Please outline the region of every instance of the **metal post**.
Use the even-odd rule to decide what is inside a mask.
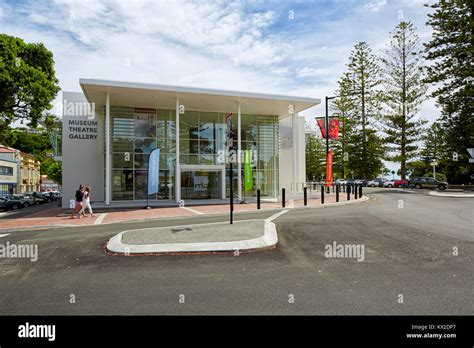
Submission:
[[[330,98],[327,95],[325,98],[325,121],[326,141],[326,172],[328,164],[327,161],[329,150],[329,117],[328,106],[328,102]],[[330,189],[331,188],[327,187],[327,193],[330,193]],[[328,177],[324,180],[327,182]]]
[[[354,187],[354,197],[357,201],[358,197],[358,187],[357,183]]]
[[[329,121],[328,106],[328,102],[329,98],[327,95],[325,98],[325,120],[326,138],[326,160],[328,155],[329,149]],[[326,163],[326,168],[327,166],[327,161]]]
[[[307,187],[305,187],[303,188],[304,198],[304,206],[307,206]]]
[[[325,188],[324,186],[325,185],[321,186],[321,204],[324,204],[324,200]]]
[[[237,166],[238,167],[237,174],[238,198],[238,201],[241,202],[242,200],[242,183],[241,156],[241,105],[239,101],[238,103],[237,124],[237,161],[238,159]]]
[[[282,206],[284,209],[285,205],[285,188],[282,188]]]
[[[175,128],[175,155],[176,159],[175,164],[175,199],[178,204],[181,199],[181,179],[180,158],[180,148],[179,143],[180,139],[179,135],[180,129],[179,127],[180,123],[180,99],[176,97]]]
[[[346,191],[347,197],[347,201],[351,201],[350,200],[351,187],[350,184],[347,184]]]
[[[260,210],[260,189],[257,189],[257,210]]]
[[[336,202],[339,202],[339,185],[336,184]]]
[[[363,189],[362,186],[363,188],[362,183],[359,187],[359,198],[362,198],[363,193],[362,192]]]

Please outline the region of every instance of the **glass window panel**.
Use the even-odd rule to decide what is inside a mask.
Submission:
[[[256,137],[256,116],[252,115],[241,114],[241,137],[242,141],[255,141]]]
[[[218,132],[216,131],[219,129],[220,125],[218,113],[206,112],[200,112],[199,115],[200,126],[199,129],[199,139],[201,140],[212,141],[216,140]]]
[[[156,115],[151,113],[136,112],[134,115],[134,128],[136,137],[156,137]]]
[[[112,167],[115,168],[133,168],[133,153],[131,152],[126,152],[122,153],[113,153],[112,156]]]
[[[129,200],[133,199],[133,170],[112,170],[112,200]]]
[[[198,113],[197,111],[187,111],[183,114],[180,114],[180,139],[198,139],[199,122]]]
[[[148,172],[143,170],[136,170],[135,173],[135,182],[134,180],[135,186],[135,199],[146,199],[147,197],[147,178]]]
[[[217,156],[213,155],[200,154],[199,159],[199,164],[211,165],[218,164],[217,162],[216,164],[216,157]]]
[[[199,152],[199,144],[197,140],[184,139],[180,139],[180,153],[187,154],[198,154]]]
[[[155,138],[139,138],[135,139],[135,153],[151,153],[151,151],[157,147],[156,140]]]
[[[180,155],[180,164],[199,164],[199,156],[197,155]]]
[[[135,164],[134,168],[137,169],[146,169],[148,168],[149,154],[135,154]]]
[[[213,154],[217,153],[217,146],[216,142],[212,141],[205,140],[201,139],[203,140],[199,140],[199,153],[202,154]]]
[[[133,115],[125,110],[119,114],[120,109],[112,113],[112,147],[113,151],[133,151],[133,147],[134,127]]]

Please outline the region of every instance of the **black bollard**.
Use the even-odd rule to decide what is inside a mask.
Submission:
[[[285,205],[285,188],[282,188],[282,206],[284,209]]]
[[[354,187],[354,197],[356,201],[358,198],[358,186],[357,183]]]
[[[260,189],[257,189],[257,210],[260,210]]]
[[[304,187],[304,192],[303,190],[304,196],[304,206],[307,206],[307,187]]]
[[[359,198],[362,198],[363,193],[362,189],[363,191],[363,185],[361,184],[359,188]]]
[[[349,184],[348,183],[346,187],[347,201],[350,201],[350,197],[351,189]]]
[[[339,202],[339,186],[340,185],[336,184],[336,202]]]
[[[323,184],[321,187],[321,204],[324,204],[324,200],[325,188]]]

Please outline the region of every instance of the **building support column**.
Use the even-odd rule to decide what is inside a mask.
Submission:
[[[180,163],[179,140],[179,127],[180,117],[179,113],[180,105],[179,98],[176,98],[176,102],[175,125],[175,134],[176,150],[176,154],[175,177],[175,194],[176,202],[180,202],[181,200],[181,178]]]
[[[297,130],[298,125],[297,124],[298,118],[297,120],[298,114],[293,112],[292,117],[292,133],[293,137],[292,141],[293,149],[292,147],[293,167],[293,179],[292,192],[295,193],[297,192],[297,162],[298,150],[297,152],[298,144],[297,134],[298,128]]]
[[[225,163],[221,171],[221,199],[226,199],[226,168]]]
[[[108,205],[110,204],[111,196],[111,174],[110,151],[110,94],[108,91],[106,95],[105,112],[105,204]]]
[[[238,163],[237,167],[238,173],[237,177],[238,185],[238,199],[240,203],[242,200],[242,177],[241,162],[242,158],[241,153],[241,105],[239,101],[238,103],[238,108],[237,129],[237,150],[238,157],[237,155]]]

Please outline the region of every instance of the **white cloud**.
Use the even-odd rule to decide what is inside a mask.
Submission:
[[[373,12],[377,12],[386,5],[387,5],[387,1],[385,0],[379,0],[371,2],[370,2],[364,5],[364,9]]]
[[[296,71],[296,77],[299,78],[312,77],[329,76],[331,72],[327,69],[306,67],[307,66],[300,68],[299,67]]]

